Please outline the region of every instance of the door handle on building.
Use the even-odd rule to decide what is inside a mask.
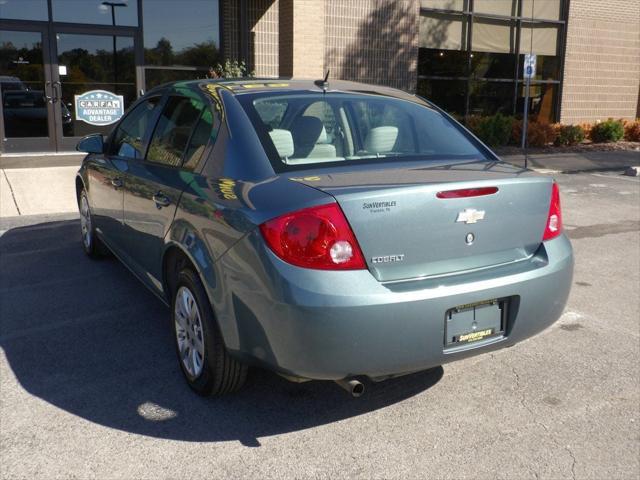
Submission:
[[[52,100],[53,103],[57,102],[60,98],[61,97],[61,93],[59,89],[60,86],[61,88],[61,83],[58,81],[56,81],[52,83],[54,96]]]
[[[46,101],[50,104],[52,104],[54,100],[52,99],[54,98],[48,95],[47,94],[47,87],[51,87],[51,83],[50,81],[46,81],[45,84],[44,94]]]
[[[122,187],[123,186],[123,182],[121,178],[115,178],[111,180],[111,182],[112,186],[117,189]]]
[[[169,206],[171,203],[170,199],[165,195],[161,192],[159,191],[152,197],[158,209]]]

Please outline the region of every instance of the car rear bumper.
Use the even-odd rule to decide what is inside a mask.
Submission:
[[[248,235],[224,256],[222,269],[225,273],[225,299],[218,313],[225,342],[231,352],[245,359],[289,375],[315,379],[338,379],[355,375],[364,375],[374,378],[413,372],[511,345],[537,334],[559,318],[565,306],[572,282],[573,258],[571,244],[564,235],[543,244],[535,256],[525,261],[460,275],[389,284],[380,283],[367,271],[329,272],[300,269],[282,262],[260,243],[259,238]],[[500,298],[510,298],[510,306],[505,335],[452,350],[444,350],[445,314],[452,307]]]

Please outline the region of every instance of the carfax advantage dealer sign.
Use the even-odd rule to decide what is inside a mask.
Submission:
[[[75,95],[75,108],[76,120],[80,120],[92,125],[101,126],[113,124],[119,120],[124,114],[124,104],[123,97],[104,90],[92,90],[79,95]]]

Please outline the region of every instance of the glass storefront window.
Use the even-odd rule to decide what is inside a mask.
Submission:
[[[474,0],[473,8],[475,13],[480,13],[507,16],[517,16],[517,0]]]
[[[514,82],[473,81],[470,87],[469,114],[486,115],[491,115],[499,112],[506,115],[511,115],[513,111],[514,90],[515,86]]]
[[[137,5],[137,0],[52,0],[53,21],[93,24],[123,26],[138,26]]]
[[[536,74],[531,80],[560,80],[560,72],[559,57],[553,56],[537,55],[536,62]],[[519,55],[519,78],[523,80],[524,64],[524,55]]]
[[[464,116],[465,112],[466,96],[467,82],[460,80],[453,81],[445,80],[419,79],[417,87],[417,94],[432,102],[449,113],[459,117]]]
[[[47,0],[0,0],[0,19],[12,19],[33,20],[48,21],[48,11]]]
[[[557,50],[560,27],[556,25],[544,24],[524,24],[521,29],[520,52],[525,53],[531,52],[535,54],[542,55],[553,56],[557,55]]]
[[[58,63],[66,73],[60,76],[62,109],[68,109],[69,121],[63,125],[63,136],[81,136],[93,133],[107,133],[112,129],[112,125],[96,126],[75,118],[74,95],[81,95],[89,91],[102,90],[124,97],[124,106],[125,110],[136,98],[134,47],[133,37],[97,35],[57,34]]]
[[[419,34],[419,47],[424,48],[428,48],[454,50],[462,50],[466,49],[467,41],[467,32],[466,21],[462,15],[446,14],[430,12],[429,13],[420,15]]]
[[[559,20],[561,11],[560,10],[562,0],[522,0],[522,17],[547,20]]]
[[[516,33],[517,30],[515,21],[478,18],[474,20],[472,36],[472,50],[478,52],[511,53],[515,53]]]
[[[162,84],[171,82],[187,80],[202,79],[206,78],[208,72],[205,70],[189,70],[167,69],[161,69],[145,68],[145,84],[147,90]]]
[[[550,123],[554,121],[555,117],[555,113],[556,99],[558,88],[557,84],[532,83],[530,86],[529,99],[529,116],[537,121],[545,121]],[[525,87],[525,82],[519,82],[518,95],[516,107],[516,113],[522,116],[524,111]]]
[[[149,65],[180,65],[187,66],[212,67],[220,62],[219,41],[219,0],[183,0],[179,1],[143,0],[143,8],[144,52],[145,63]]]
[[[478,78],[491,78],[496,79],[509,78],[513,78],[515,70],[516,54],[500,53],[476,52],[471,52],[471,76]]]
[[[451,50],[439,50],[433,49],[419,48],[418,68],[421,75],[451,77],[457,77],[466,76],[467,66],[468,60],[466,52]]]
[[[42,34],[38,32],[7,31],[3,30],[0,33],[0,91],[2,96],[3,114],[3,119],[6,137],[11,138],[42,137],[48,137],[48,115],[44,84],[44,66],[42,44]]]

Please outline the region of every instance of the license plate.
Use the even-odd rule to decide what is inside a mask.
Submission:
[[[482,302],[459,306],[451,309],[446,313],[445,324],[445,347],[451,347],[478,343],[490,338],[502,335],[504,331],[505,316],[504,314],[506,302],[497,300],[489,300]]]

